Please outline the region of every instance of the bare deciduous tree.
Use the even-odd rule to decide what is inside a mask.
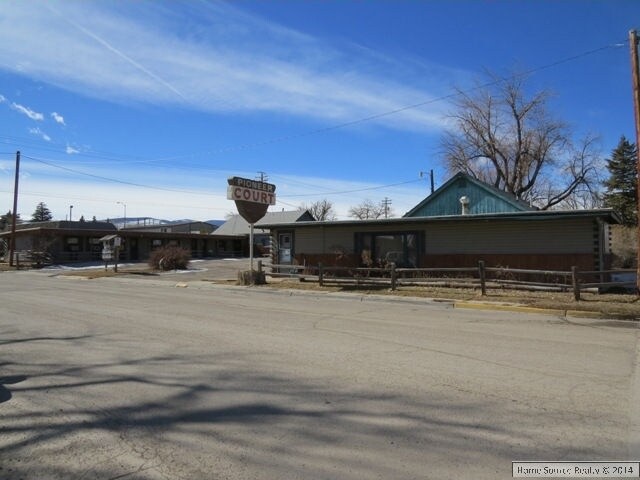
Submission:
[[[311,203],[310,205],[302,204],[299,208],[300,211],[309,211],[314,218],[318,221],[331,221],[336,219],[337,217],[333,209],[333,203],[326,199],[324,199]]]
[[[515,76],[474,90],[471,94],[458,90],[454,113],[450,116],[455,128],[444,135],[442,143],[446,165],[451,173],[464,172],[543,209],[548,209],[563,203],[576,192],[591,188],[598,183],[597,166],[600,160],[594,137],[589,136],[577,145],[573,144],[568,126],[549,115],[547,110],[548,92],[540,92],[530,96],[525,93],[522,77]]]
[[[360,204],[349,209],[348,215],[353,218],[361,220],[370,219],[377,219],[385,215],[385,205],[375,203],[369,199],[366,199]],[[386,213],[389,215],[389,212]]]

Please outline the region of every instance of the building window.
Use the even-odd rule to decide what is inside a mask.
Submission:
[[[356,252],[361,255],[363,266],[387,267],[393,262],[397,267],[406,268],[414,268],[419,267],[419,254],[421,250],[422,240],[421,232],[399,232],[381,233],[356,233],[355,244]]]

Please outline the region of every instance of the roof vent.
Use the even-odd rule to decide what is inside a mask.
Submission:
[[[469,197],[465,196],[460,197],[459,201],[460,201],[462,209],[462,215],[466,215],[470,212],[468,212],[468,208],[470,201]]]

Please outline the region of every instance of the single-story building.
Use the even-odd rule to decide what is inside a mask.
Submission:
[[[479,260],[484,260],[487,266],[499,266],[515,268],[547,270],[568,270],[574,265],[585,271],[595,271],[607,269],[610,259],[610,239],[608,226],[619,222],[618,216],[610,209],[559,211],[540,211],[508,194],[465,174],[457,174],[401,218],[386,219],[312,222],[298,222],[286,224],[264,224],[272,233],[272,263],[281,264],[360,266],[370,257],[372,266],[384,266],[392,262],[401,267],[441,268],[477,266]]]
[[[271,235],[269,229],[263,227],[264,224],[274,225],[295,223],[298,222],[314,222],[315,220],[311,213],[307,211],[296,210],[297,211],[267,212],[263,218],[254,224],[254,250],[258,255],[270,253],[271,247]],[[212,236],[219,239],[219,247],[225,249],[236,252],[238,248],[245,256],[249,254],[249,246],[250,224],[238,214],[229,217],[227,221],[215,230],[212,234]],[[287,242],[281,242],[281,246]]]
[[[194,221],[176,221],[174,222],[167,222],[148,225],[141,225],[129,224],[121,229],[123,230],[130,231],[160,232],[161,233],[183,233],[210,234],[218,227],[208,222]]]
[[[51,221],[25,223],[17,225],[15,251],[20,252],[47,252],[54,263],[64,263],[80,261],[101,261],[102,245],[99,239],[107,235],[116,234],[123,239],[120,255],[120,261],[143,261],[149,258],[151,252],[160,246],[174,244],[190,250],[192,258],[225,256],[226,252],[218,249],[218,242],[226,237],[213,237],[209,232],[195,231],[158,231],[154,229],[136,228],[118,229],[110,222]],[[0,241],[8,247],[10,239],[11,231],[0,232]]]

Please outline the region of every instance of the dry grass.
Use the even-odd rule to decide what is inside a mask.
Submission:
[[[566,311],[568,310],[600,313],[604,316],[627,319],[640,319],[640,300],[635,294],[599,294],[582,292],[580,301],[575,301],[571,292],[524,291],[507,289],[488,289],[486,296],[482,296],[479,289],[467,288],[424,287],[403,286],[392,292],[387,286],[374,287],[368,286],[328,286],[320,287],[316,282],[303,282],[288,279],[269,282],[268,288],[296,289],[329,292],[350,292],[366,295],[370,294],[450,300],[457,300],[481,302],[498,302],[503,304],[520,305],[531,307]]]
[[[68,271],[58,274],[62,276],[81,277],[88,279],[92,279],[112,277],[133,275],[150,276],[155,276],[159,275],[150,269],[132,268],[119,268],[117,273],[113,271],[113,267],[109,267],[109,270],[99,269],[93,269],[70,271]]]

